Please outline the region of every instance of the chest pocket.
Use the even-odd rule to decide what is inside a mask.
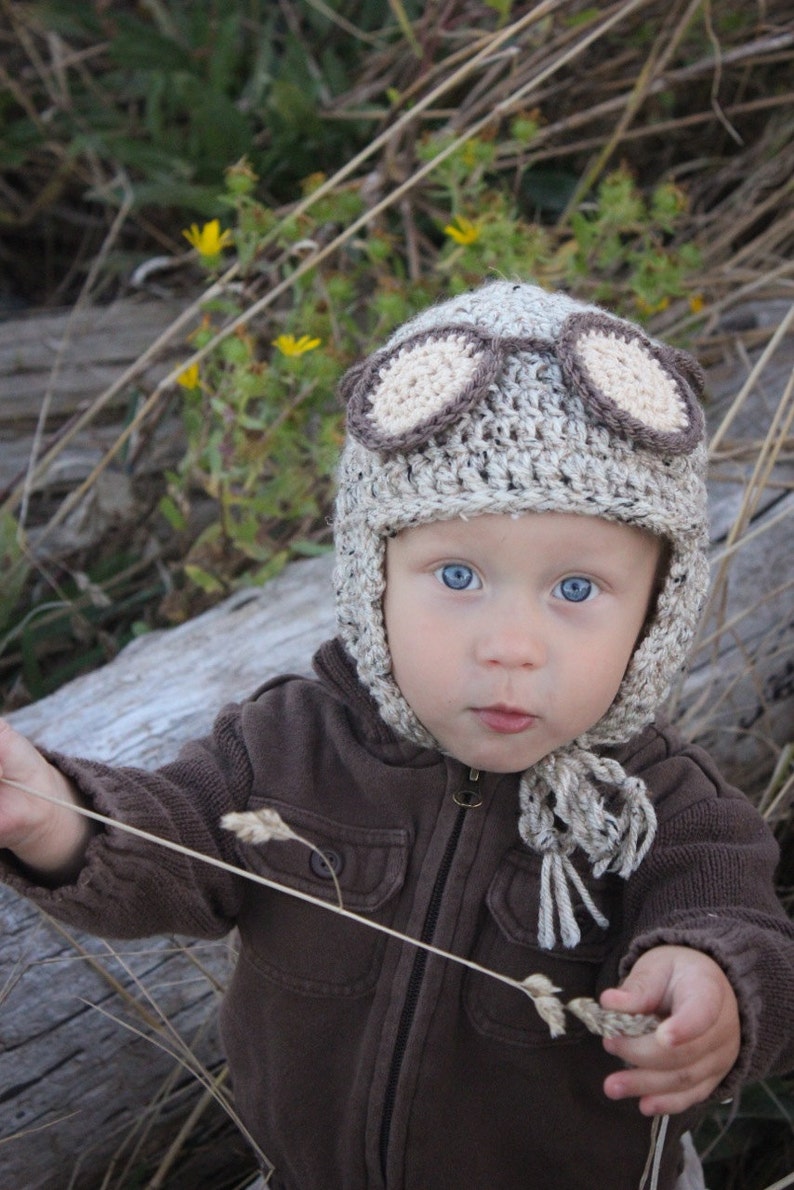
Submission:
[[[264,978],[288,990],[310,996],[354,996],[366,993],[376,982],[386,936],[369,927],[283,892],[250,883],[244,909],[238,921],[243,960],[254,966]],[[378,829],[341,824],[307,810],[269,800],[293,830],[311,843],[314,849],[294,841],[273,841],[244,849],[248,869],[288,888],[338,905],[337,884],[344,908],[372,921],[391,925],[405,878],[410,841],[408,829]]]
[[[607,932],[596,924],[583,904],[575,907],[582,940],[576,948],[568,949],[559,944],[551,950],[539,948],[537,934],[541,864],[541,858],[532,852],[515,850],[508,853],[492,881],[486,897],[486,904],[473,958],[483,966],[521,981],[531,974],[542,973],[551,979],[563,1003],[579,996],[595,996],[599,972],[618,928],[620,878],[611,876],[596,880],[589,873],[585,882],[596,905],[611,922]],[[469,1019],[479,1032],[509,1044],[523,1046],[560,1045],[565,1039],[551,1040],[547,1025],[541,1020],[530,999],[517,989],[477,973],[468,973],[464,998]],[[586,1028],[566,1013],[566,1038],[575,1039],[586,1033]]]

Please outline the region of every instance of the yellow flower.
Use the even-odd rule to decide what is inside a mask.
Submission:
[[[293,357],[299,356],[316,348],[321,344],[321,338],[311,338],[305,334],[298,339],[292,334],[280,334],[272,343],[283,355]]]
[[[189,229],[185,229],[182,233],[203,258],[212,258],[218,256],[223,248],[227,247],[231,243],[233,238],[230,230],[220,231],[220,220],[216,218],[206,223],[200,228],[194,222]]]
[[[477,241],[480,235],[480,226],[462,215],[456,215],[451,223],[444,227],[444,233],[460,245],[470,245]]]
[[[689,298],[689,306],[691,313],[696,314],[701,313],[705,306],[705,298],[700,294],[695,294]]]
[[[199,367],[198,363],[193,363],[183,370],[176,378],[177,384],[188,390],[193,390],[199,387]]]

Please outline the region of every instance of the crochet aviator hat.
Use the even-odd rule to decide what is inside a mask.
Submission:
[[[519,830],[524,843],[542,855],[539,937],[542,946],[554,945],[558,927],[566,947],[580,941],[571,895],[573,889],[599,924],[607,924],[592,901],[570,856],[582,850],[596,876],[612,870],[626,877],[640,864],[652,841],[656,819],[642,780],[628,776],[617,762],[594,751],[624,742],[651,721],[686,657],[707,587],[704,425],[699,401],[704,376],[691,355],[649,339],[637,326],[594,307],[531,285],[497,281],[430,308],[401,327],[381,349],[349,370],[340,385],[347,407],[348,434],[340,465],[335,521],[337,615],[339,632],[384,720],[402,736],[422,745],[437,746],[394,682],[382,611],[386,539],[405,529],[429,522],[490,513],[561,512],[601,517],[645,529],[665,539],[668,562],[653,611],[609,711],[586,733],[548,755],[521,776]]]

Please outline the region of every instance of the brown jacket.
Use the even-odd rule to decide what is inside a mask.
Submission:
[[[656,805],[660,825],[654,846],[634,876],[586,881],[611,924],[606,933],[583,913],[581,943],[573,950],[540,951],[536,941],[539,859],[522,845],[517,834],[517,777],[482,774],[475,786],[462,764],[399,739],[383,724],[340,645],[331,641],[316,658],[319,681],[284,676],[263,688],[250,702],[223,710],[209,739],[186,746],[176,762],[153,774],[57,758],[97,809],[312,895],[334,901],[336,889],[316,855],[293,841],[246,846],[217,826],[226,811],[272,804],[295,830],[321,848],[335,868],[346,908],[518,979],[540,970],[570,997],[596,994],[617,980],[643,950],[664,942],[692,945],[712,955],[729,975],[739,998],[744,1033],[740,1061],[719,1096],[735,1093],[742,1082],[794,1066],[791,1026],[794,991],[794,933],[772,891],[775,841],[744,797],[724,784],[704,752],[683,745],[672,731],[651,727],[618,754],[629,771],[644,776]],[[115,938],[170,932],[216,937],[238,926],[241,954],[221,1012],[221,1025],[240,1116],[276,1170],[268,1185],[279,1190],[602,1190],[638,1190],[651,1141],[651,1125],[632,1102],[609,1102],[600,1087],[614,1061],[584,1029],[571,1022],[565,1037],[553,1041],[527,996],[501,983],[297,899],[112,830],[97,835],[77,883],[50,891],[31,886],[18,871],[4,877],[64,921]],[[668,1190],[675,1183],[680,1135],[696,1118],[688,1112],[671,1120],[659,1187]]]

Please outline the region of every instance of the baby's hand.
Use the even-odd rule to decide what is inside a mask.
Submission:
[[[730,982],[718,964],[707,955],[690,947],[662,946],[647,951],[639,958],[621,987],[606,990],[599,999],[604,1008],[635,1013],[654,1013],[665,1018],[654,1032],[638,1038],[618,1037],[604,1040],[606,1050],[624,1060],[630,1067],[607,1076],[603,1091],[612,1099],[639,1097],[639,1109],[646,1115],[676,1114],[707,1098],[734,1066],[740,1050],[740,1025],[737,1001]]]
[[[26,865],[38,871],[52,875],[70,872],[81,858],[90,830],[85,820],[67,807],[80,801],[70,781],[47,761],[28,740],[13,729],[7,722],[0,720],[0,847],[11,851]],[[62,805],[57,805],[26,792],[19,785],[59,800]]]

